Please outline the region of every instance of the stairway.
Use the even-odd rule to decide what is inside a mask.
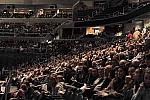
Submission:
[[[46,35],[44,41],[48,40],[52,40],[59,34],[55,34],[57,33],[64,27],[68,27],[73,26],[73,21],[72,20],[68,20],[61,23],[61,24],[54,28],[52,32]]]

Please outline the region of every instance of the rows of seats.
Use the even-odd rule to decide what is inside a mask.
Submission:
[[[0,23],[0,35],[3,36],[22,36],[37,37],[43,37],[47,35],[47,34],[52,32],[54,28],[55,29],[58,25],[59,27],[60,23],[54,22],[43,23],[45,22],[41,23]]]

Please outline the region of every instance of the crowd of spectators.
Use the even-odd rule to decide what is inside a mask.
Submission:
[[[72,18],[72,11],[71,9],[67,10],[69,9],[61,9],[60,8],[61,12],[58,12],[56,11],[60,9],[54,8],[46,8],[45,7],[46,11],[42,9],[42,13],[37,11],[41,9],[31,10],[28,9],[30,8],[20,8],[10,9],[6,8],[8,9],[2,9],[1,7],[0,12],[0,18],[30,18],[34,17],[39,18]],[[23,9],[25,10],[22,10]]]
[[[39,53],[48,53],[52,52],[52,46],[50,45],[46,45],[49,43],[43,43],[35,41],[29,40],[2,40],[4,41],[0,41],[0,53],[34,53],[32,54]]]
[[[78,9],[74,14],[74,20],[80,20],[78,21],[85,20],[89,20],[100,19],[109,18],[125,15],[141,8],[145,6],[149,5],[149,1],[147,2],[142,2],[142,0],[140,4],[139,2],[137,3],[127,3],[127,1],[125,0],[110,0],[109,4],[108,2],[105,1],[107,0],[102,1],[104,0],[99,0],[101,1],[95,1],[94,4],[94,8],[90,9],[86,7],[83,7],[86,5],[81,5],[82,9]],[[118,9],[119,8],[121,9]]]
[[[81,100],[87,99],[96,100],[149,100],[150,94],[149,96],[150,84],[150,68],[149,70],[150,62],[150,56],[149,47],[146,43],[149,39],[149,31],[141,31],[137,30],[137,31],[128,34],[126,38],[111,42],[101,42],[92,41],[88,42],[84,41],[85,42],[73,41],[55,41],[55,47],[53,53],[54,55],[50,56],[46,61],[42,63],[32,64],[25,64],[15,67],[15,73],[10,77],[8,82],[11,89],[9,97],[13,100],[46,100],[50,99]]]
[[[3,36],[22,36],[26,37],[24,36],[35,37],[44,37],[49,33],[53,31],[53,29],[54,29],[62,23],[54,22],[43,23],[45,22],[41,23],[0,23],[0,35]]]
[[[68,11],[65,11],[65,10],[58,13],[57,10],[52,11],[54,10],[50,11],[52,10],[50,10],[46,12],[41,13],[43,14],[38,14],[37,17],[42,18],[72,18],[72,10]],[[67,10],[67,9],[66,8],[66,10]]]

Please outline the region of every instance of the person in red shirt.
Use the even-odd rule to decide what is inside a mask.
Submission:
[[[133,35],[130,31],[127,36],[128,40],[129,40],[133,39]]]

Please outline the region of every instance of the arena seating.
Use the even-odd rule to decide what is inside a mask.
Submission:
[[[30,23],[32,24],[28,23],[29,24],[25,23],[0,23],[0,36],[13,36],[18,37],[16,36],[21,37],[21,36],[24,37],[44,37],[49,33],[53,31],[53,29],[54,29],[58,26],[61,24],[56,22],[51,22],[49,23]]]
[[[53,12],[49,12],[49,9],[42,9],[48,12],[39,15],[33,22],[32,17],[29,22],[23,22],[17,19],[19,16],[19,19],[26,20],[26,15],[20,15],[16,14],[15,19],[18,21],[10,22],[7,19],[7,22],[2,21],[0,24],[0,36],[1,38],[5,37],[5,40],[1,39],[0,42],[0,54],[4,56],[0,61],[0,84],[1,88],[0,93],[0,99],[3,100],[149,100],[150,94],[150,48],[149,44],[150,40],[150,28],[146,28],[142,30],[131,30],[130,33],[122,33],[122,36],[116,38],[114,34],[111,36],[105,34],[101,34],[104,38],[96,36],[89,38],[87,36],[77,39],[55,39],[40,41],[41,37],[45,38],[48,34],[58,29],[59,25],[62,25],[62,22],[52,21],[47,20],[50,18],[70,18],[71,15],[64,13],[60,13],[54,14]],[[149,4],[144,5],[137,7],[134,12],[127,14],[126,16],[109,18],[105,20],[102,19],[101,21],[109,23],[115,23],[119,20],[121,21],[125,19],[131,19],[131,16],[136,16],[148,11],[150,8]],[[82,20],[79,27],[83,26],[97,25],[94,23],[90,23],[90,25],[86,23],[82,24],[82,21],[87,20],[91,22],[90,15],[92,12],[92,10],[84,9],[80,10],[77,10],[79,16],[79,20]],[[104,16],[110,12],[114,12],[116,5],[112,4],[113,9],[106,10],[109,11],[104,13]],[[117,6],[120,6],[124,0],[111,0],[115,3],[119,2]],[[10,19],[10,14],[8,11],[8,15],[2,14],[1,17]],[[10,55],[11,60],[5,60]],[[37,37],[36,40],[38,41],[34,41],[33,37]],[[6,37],[15,37],[12,39],[8,38]],[[45,18],[45,22],[41,21]],[[107,33],[105,29],[103,33]],[[6,64],[2,64],[3,60]],[[108,34],[112,34],[110,31]],[[97,21],[95,18],[95,22]]]

